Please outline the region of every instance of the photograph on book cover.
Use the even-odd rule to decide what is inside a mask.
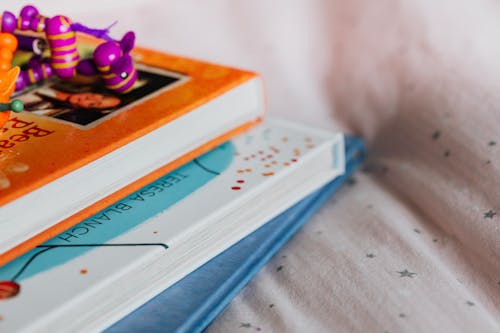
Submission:
[[[270,126],[263,126],[222,145],[126,197],[6,265],[0,268],[0,315],[4,318],[0,323],[0,329],[16,329],[26,324],[24,318],[31,318],[33,323],[42,318],[49,312],[55,311],[63,304],[69,305],[73,296],[81,296],[87,291],[92,292],[108,286],[108,282],[117,279],[124,272],[170,254],[180,246],[179,237],[183,231],[193,228],[205,217],[229,203],[244,199],[248,191],[266,188],[263,184],[270,184],[271,178],[285,176],[327,140],[321,134],[274,124]]]
[[[137,64],[138,79],[132,90],[125,94],[114,93],[105,87],[103,81],[98,77],[78,77],[70,81],[63,81],[55,77],[33,86],[17,95],[16,98],[21,100],[25,106],[25,110],[35,115],[51,119],[58,122],[69,124],[82,129],[89,129],[128,109],[133,105],[144,101],[160,93],[178,86],[188,80],[188,76],[149,66]]]

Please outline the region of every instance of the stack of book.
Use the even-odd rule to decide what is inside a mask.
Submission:
[[[132,91],[123,95],[112,94],[97,80],[64,82],[54,78],[33,86],[16,96],[27,106],[24,112],[12,116],[0,133],[0,331],[58,332],[121,331],[129,329],[136,331],[201,331],[258,270],[298,229],[323,202],[346,180],[363,158],[363,145],[360,140],[280,120],[264,119],[265,104],[263,86],[258,75],[245,71],[138,48],[132,53],[138,64],[139,81]]]

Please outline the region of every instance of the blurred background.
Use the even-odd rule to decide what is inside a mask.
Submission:
[[[384,331],[386,327],[395,327],[392,331],[474,331],[487,323],[497,323],[500,311],[500,245],[498,220],[484,220],[483,213],[489,210],[500,210],[500,150],[500,111],[500,0],[255,0],[251,1],[219,0],[202,1],[190,0],[95,0],[75,1],[49,0],[33,2],[46,15],[64,14],[88,26],[102,28],[118,21],[111,34],[119,39],[127,30],[136,31],[139,45],[256,71],[262,74],[267,88],[270,114],[330,129],[340,129],[363,136],[367,140],[370,156],[363,174],[358,175],[356,187],[337,204],[333,202],[286,248],[289,266],[295,263],[294,275],[285,283],[280,283],[273,268],[263,271],[244,297],[238,297],[224,317],[248,318],[250,313],[267,323],[274,321],[274,328],[291,327],[307,331],[316,318],[318,323],[335,324],[349,332],[356,324],[359,331]],[[392,298],[394,288],[384,278],[410,260],[422,283],[412,285]],[[263,300],[277,284],[286,296],[294,299],[296,312],[283,321],[283,313],[275,316]],[[361,251],[373,251],[381,261],[384,252],[385,266],[367,266],[360,260],[365,254]],[[2,8],[18,13],[25,1],[2,0]],[[341,252],[333,247],[345,243],[357,250]],[[474,295],[475,313],[463,305]],[[317,253],[317,261],[311,262],[303,253]],[[312,294],[309,286],[314,284],[325,287]],[[335,297],[325,297],[323,290],[335,290]],[[331,266],[323,277],[314,274]],[[411,313],[404,321],[398,311]],[[352,299],[353,290],[359,291],[359,299]],[[316,230],[323,230],[322,239],[318,240]],[[220,320],[215,328],[218,332],[223,325]],[[226,331],[235,331],[232,323]]]

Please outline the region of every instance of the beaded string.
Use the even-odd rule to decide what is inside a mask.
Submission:
[[[106,88],[116,93],[122,94],[131,91],[138,78],[137,70],[130,54],[135,44],[135,36],[134,32],[127,32],[120,41],[112,39],[108,34],[111,26],[105,29],[92,29],[81,24],[72,22],[70,18],[60,15],[49,17],[41,15],[35,6],[29,5],[23,7],[17,17],[9,11],[4,11],[0,17],[0,72],[9,70],[14,52],[18,49],[34,53],[26,67],[21,72],[16,81],[16,91],[22,91],[28,86],[42,81],[55,75],[62,79],[73,79],[77,74],[87,76],[99,75],[102,79]],[[96,47],[91,58],[82,60],[77,49],[77,32],[100,38],[104,42]],[[44,50],[49,50],[49,57],[44,57]],[[32,36],[34,32],[36,36]]]

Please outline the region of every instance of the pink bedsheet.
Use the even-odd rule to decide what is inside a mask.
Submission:
[[[129,28],[137,31],[140,44],[164,50],[255,70],[263,74],[269,93],[270,114],[332,129],[338,128],[361,135],[368,141],[370,156],[364,171],[357,174],[353,185],[341,191],[264,269],[209,328],[207,332],[346,332],[500,332],[500,2],[484,0],[378,0],[330,0],[178,1],[144,0],[71,2],[55,0],[43,4],[49,13],[62,12],[91,25],[105,26],[119,19],[114,31],[118,36]],[[19,1],[5,0],[6,8],[16,9],[21,6]]]

